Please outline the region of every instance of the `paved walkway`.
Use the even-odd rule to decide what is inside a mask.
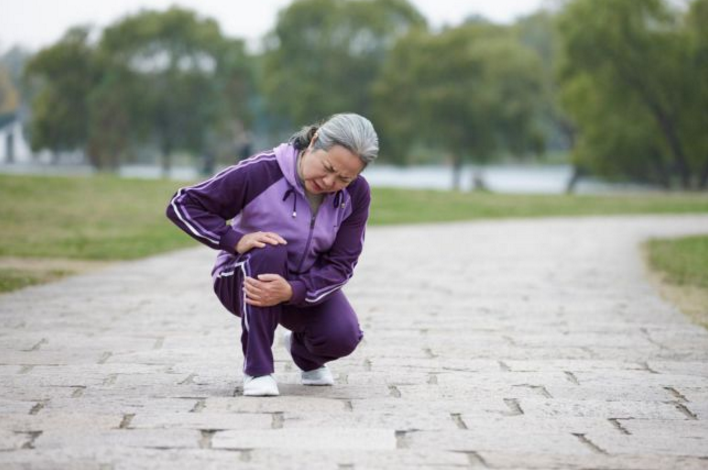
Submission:
[[[161,469],[255,468],[288,469],[436,468],[681,469],[708,468],[708,334],[659,298],[645,279],[637,244],[646,237],[708,232],[708,216],[679,216],[508,221],[371,229],[357,274],[346,290],[357,310],[367,339],[353,355],[332,364],[338,383],[329,389],[297,386],[297,372],[279,345],[275,349],[281,398],[242,398],[238,323],[217,302],[211,291],[209,275],[213,253],[203,248],[121,264],[96,273],[0,296],[0,468]]]

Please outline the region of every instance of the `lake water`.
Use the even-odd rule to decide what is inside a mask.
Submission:
[[[572,174],[572,167],[568,165],[489,165],[482,170],[486,185],[491,191],[503,193],[532,193],[559,194],[565,192],[566,186]],[[365,170],[364,175],[373,187],[394,187],[399,188],[448,190],[452,188],[452,171],[450,167],[436,166],[423,166],[399,167],[375,164]],[[60,165],[24,164],[0,165],[0,172],[14,174],[77,175],[89,175],[95,173],[91,166],[83,165]],[[601,193],[651,190],[651,188],[636,185],[609,183],[594,179],[583,178],[576,187],[576,193]],[[119,173],[122,177],[157,179],[161,177],[160,167],[143,165],[125,165],[120,168]],[[192,167],[174,167],[169,178],[179,181],[192,181],[202,179],[197,170]],[[461,181],[463,191],[471,189],[473,167],[465,167],[462,172]]]

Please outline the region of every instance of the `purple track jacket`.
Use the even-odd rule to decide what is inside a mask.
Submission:
[[[371,197],[369,185],[361,175],[344,189],[333,194],[327,194],[314,217],[296,172],[297,150],[290,144],[282,144],[273,150],[258,154],[227,168],[207,181],[177,191],[166,210],[167,217],[186,233],[211,248],[221,249],[211,275],[216,276],[222,269],[232,267],[242,257],[234,250],[240,238],[247,233],[259,231],[276,232],[287,241],[289,280],[294,292],[289,304],[304,307],[320,304],[333,292],[341,288],[351,277],[362,250]]]

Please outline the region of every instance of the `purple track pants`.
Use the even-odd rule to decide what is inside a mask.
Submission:
[[[233,265],[222,268],[214,278],[214,291],[226,309],[241,318],[242,330],[241,340],[244,357],[244,373],[253,376],[267,375],[274,372],[272,349],[275,331],[278,324],[293,332],[292,341],[292,355],[295,363],[301,370],[308,371],[316,369],[328,362],[348,355],[353,352],[363,336],[356,314],[342,292],[338,290],[322,303],[311,307],[303,308],[282,304],[270,307],[255,307],[244,303],[243,283],[245,276],[256,278],[259,274],[272,273],[287,277],[287,252],[283,245],[266,245],[266,247],[254,249],[236,259]]]

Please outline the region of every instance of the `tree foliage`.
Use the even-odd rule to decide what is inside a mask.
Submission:
[[[57,150],[84,149],[95,166],[114,168],[138,146],[153,145],[160,149],[164,171],[169,171],[172,153],[177,149],[199,154],[207,151],[209,136],[219,132],[227,132],[233,120],[247,120],[246,97],[250,84],[249,64],[241,42],[224,38],[215,20],[202,18],[190,10],[173,7],[163,12],[145,11],[129,16],[106,28],[97,44],[88,43],[88,29],[74,28],[58,43],[42,51],[33,58],[26,70],[27,77],[39,82],[39,92],[33,103],[32,138],[33,147]]]
[[[459,174],[463,161],[468,159],[479,164],[486,163],[497,156],[502,149],[521,155],[533,146],[531,142],[536,134],[533,117],[539,111],[537,99],[540,93],[539,59],[530,50],[519,45],[506,28],[482,22],[475,21],[456,28],[447,29],[437,34],[420,30],[414,31],[397,43],[376,87],[379,106],[376,113],[384,129],[397,138],[400,154],[404,155],[410,150],[409,145],[421,141],[434,148],[449,153],[453,159],[455,172],[454,185],[459,188]]]
[[[298,0],[280,12],[275,28],[267,39],[264,61],[263,89],[271,111],[298,125],[316,120],[337,112],[348,111],[370,116],[372,107],[371,85],[379,74],[395,41],[411,28],[425,26],[424,18],[405,0]]]
[[[29,94],[23,85],[22,77],[24,68],[30,54],[22,48],[17,47],[13,47],[0,56],[0,113],[7,112],[16,112],[27,99]]]
[[[575,156],[579,163],[606,175],[623,175],[635,179],[670,185],[675,177],[684,189],[706,184],[698,178],[699,171],[708,164],[705,129],[698,131],[698,100],[706,75],[701,79],[697,44],[692,50],[684,15],[664,0],[576,0],[568,4],[562,14],[559,24],[564,46],[564,63],[561,69],[563,85],[562,97],[565,106],[578,125],[579,133]],[[693,12],[697,11],[699,2],[695,2]]]
[[[99,52],[107,72],[101,85],[91,97],[97,121],[111,120],[109,127],[101,126],[96,139],[101,140],[104,129],[109,140],[120,146],[126,130],[132,131],[132,137],[140,141],[153,140],[160,149],[165,173],[171,168],[170,157],[175,149],[182,149],[198,153],[204,151],[208,131],[229,118],[245,116],[244,103],[247,77],[244,71],[245,54],[241,42],[225,40],[215,20],[199,18],[193,11],[173,7],[164,12],[146,11],[126,18],[105,30],[99,46]]]
[[[511,28],[521,44],[535,51],[541,64],[539,71],[542,86],[539,101],[541,111],[536,124],[542,135],[542,142],[537,142],[548,150],[566,151],[573,145],[574,129],[572,121],[562,108],[558,99],[560,86],[556,72],[558,65],[560,50],[560,43],[554,14],[547,10],[541,10],[518,20]]]
[[[522,158],[573,145],[573,164],[601,175],[660,184],[665,187],[704,188],[708,185],[708,8],[708,0],[693,0],[682,9],[672,0],[560,0],[560,14],[540,11],[506,27],[478,17],[470,17],[460,26],[431,32],[419,12],[406,0],[296,0],[280,12],[274,28],[266,38],[263,55],[248,57],[241,40],[224,38],[216,21],[176,7],[163,11],[142,11],[111,24],[95,42],[87,28],[73,28],[55,45],[41,51],[28,62],[22,94],[32,98],[31,142],[34,149],[70,150],[83,149],[97,167],[115,167],[144,148],[158,149],[166,172],[176,151],[204,155],[234,140],[235,129],[248,129],[254,108],[261,132],[270,122],[291,129],[340,111],[356,112],[371,117],[381,137],[382,159],[406,164],[414,151],[428,161],[452,160],[458,187],[460,171],[465,161],[482,165],[502,156]],[[0,70],[0,110],[17,101]]]
[[[30,60],[25,69],[27,79],[37,81],[39,90],[33,99],[32,106],[33,117],[30,128],[30,142],[33,149],[49,148],[55,151],[73,150],[84,147],[88,139],[89,124],[87,103],[85,97],[87,90],[91,90],[98,81],[99,75],[96,65],[94,52],[88,41],[89,28],[71,28],[58,43],[41,51]]]
[[[1,63],[0,65],[0,114],[8,113],[14,111],[17,107],[19,103],[19,93],[13,84],[8,71]]]

